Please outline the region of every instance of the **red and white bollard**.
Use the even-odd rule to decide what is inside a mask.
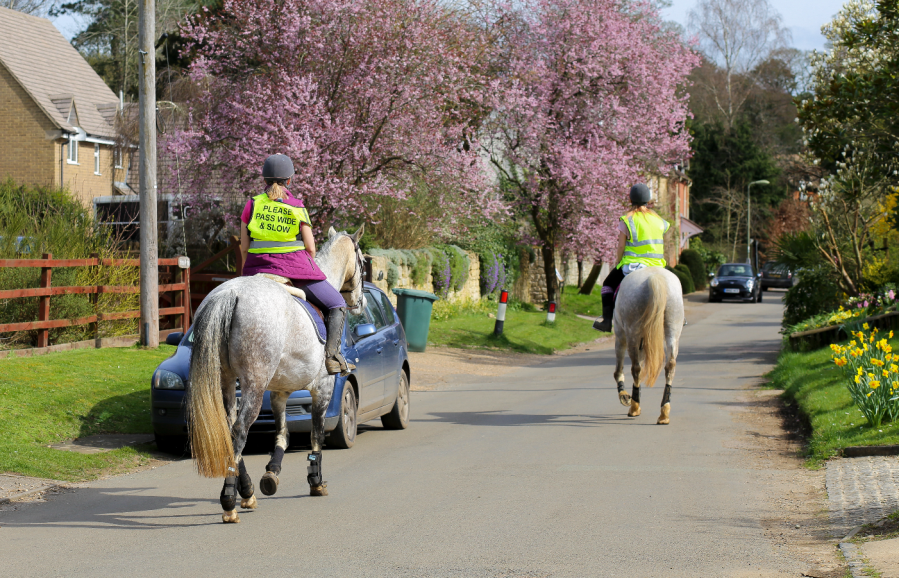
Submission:
[[[556,303],[551,301],[548,305],[547,316],[546,320],[548,323],[552,323],[555,321],[556,311]]]
[[[507,306],[508,297],[508,293],[506,290],[502,290],[500,296],[494,332],[494,336],[499,336],[502,334]]]

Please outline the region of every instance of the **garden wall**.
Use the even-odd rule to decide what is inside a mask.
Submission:
[[[371,256],[373,279],[372,283],[387,293],[392,303],[396,306],[396,296],[389,290],[393,288],[408,288],[434,292],[433,279],[432,273],[428,273],[427,279],[424,284],[417,286],[412,282],[412,267],[405,265],[396,265],[399,272],[399,279],[394,287],[388,287],[387,279],[388,265],[386,256]],[[478,255],[472,252],[466,252],[469,259],[469,272],[467,281],[460,291],[448,291],[447,300],[451,302],[481,299],[480,286],[480,265]],[[379,273],[383,272],[383,278],[378,281]]]

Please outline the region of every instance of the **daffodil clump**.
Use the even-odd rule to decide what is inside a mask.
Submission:
[[[853,340],[847,345],[831,344],[834,363],[843,370],[847,377],[849,391],[854,402],[866,418],[871,426],[879,427],[885,418],[892,421],[899,417],[899,353],[894,354],[888,340],[893,337],[893,332],[889,331],[889,336],[878,339],[878,329],[874,328],[867,334],[869,327],[866,322],[863,326],[864,331],[852,332]]]
[[[840,306],[838,311],[828,318],[826,325],[840,325],[851,319],[859,317],[865,311],[861,309],[844,309],[844,307]]]

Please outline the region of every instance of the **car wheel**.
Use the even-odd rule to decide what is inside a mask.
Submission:
[[[708,301],[708,302],[712,303],[715,302],[719,302],[721,301],[720,298],[715,298],[710,295]]]
[[[757,295],[757,301],[758,303],[762,303],[763,299],[763,295],[761,291],[759,291]]]
[[[761,291],[768,291],[769,288],[763,285],[761,288]]]
[[[380,418],[385,429],[396,430],[406,429],[409,424],[410,392],[409,381],[405,371],[400,370],[400,380],[396,402],[390,412]]]
[[[162,452],[179,456],[183,456],[189,454],[189,452],[187,436],[177,435],[168,435],[154,434],[157,449]]]
[[[329,434],[326,442],[329,447],[333,447],[339,449],[348,449],[354,446],[357,430],[357,404],[355,394],[351,383],[345,381],[337,427]]]

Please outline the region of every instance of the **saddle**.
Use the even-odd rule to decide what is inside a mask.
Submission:
[[[326,342],[327,332],[323,312],[315,305],[306,300],[306,295],[304,291],[292,285],[290,279],[277,275],[265,273],[260,273],[255,276],[260,276],[276,282],[286,291],[293,296],[310,318],[316,330],[318,340],[323,344]]]

